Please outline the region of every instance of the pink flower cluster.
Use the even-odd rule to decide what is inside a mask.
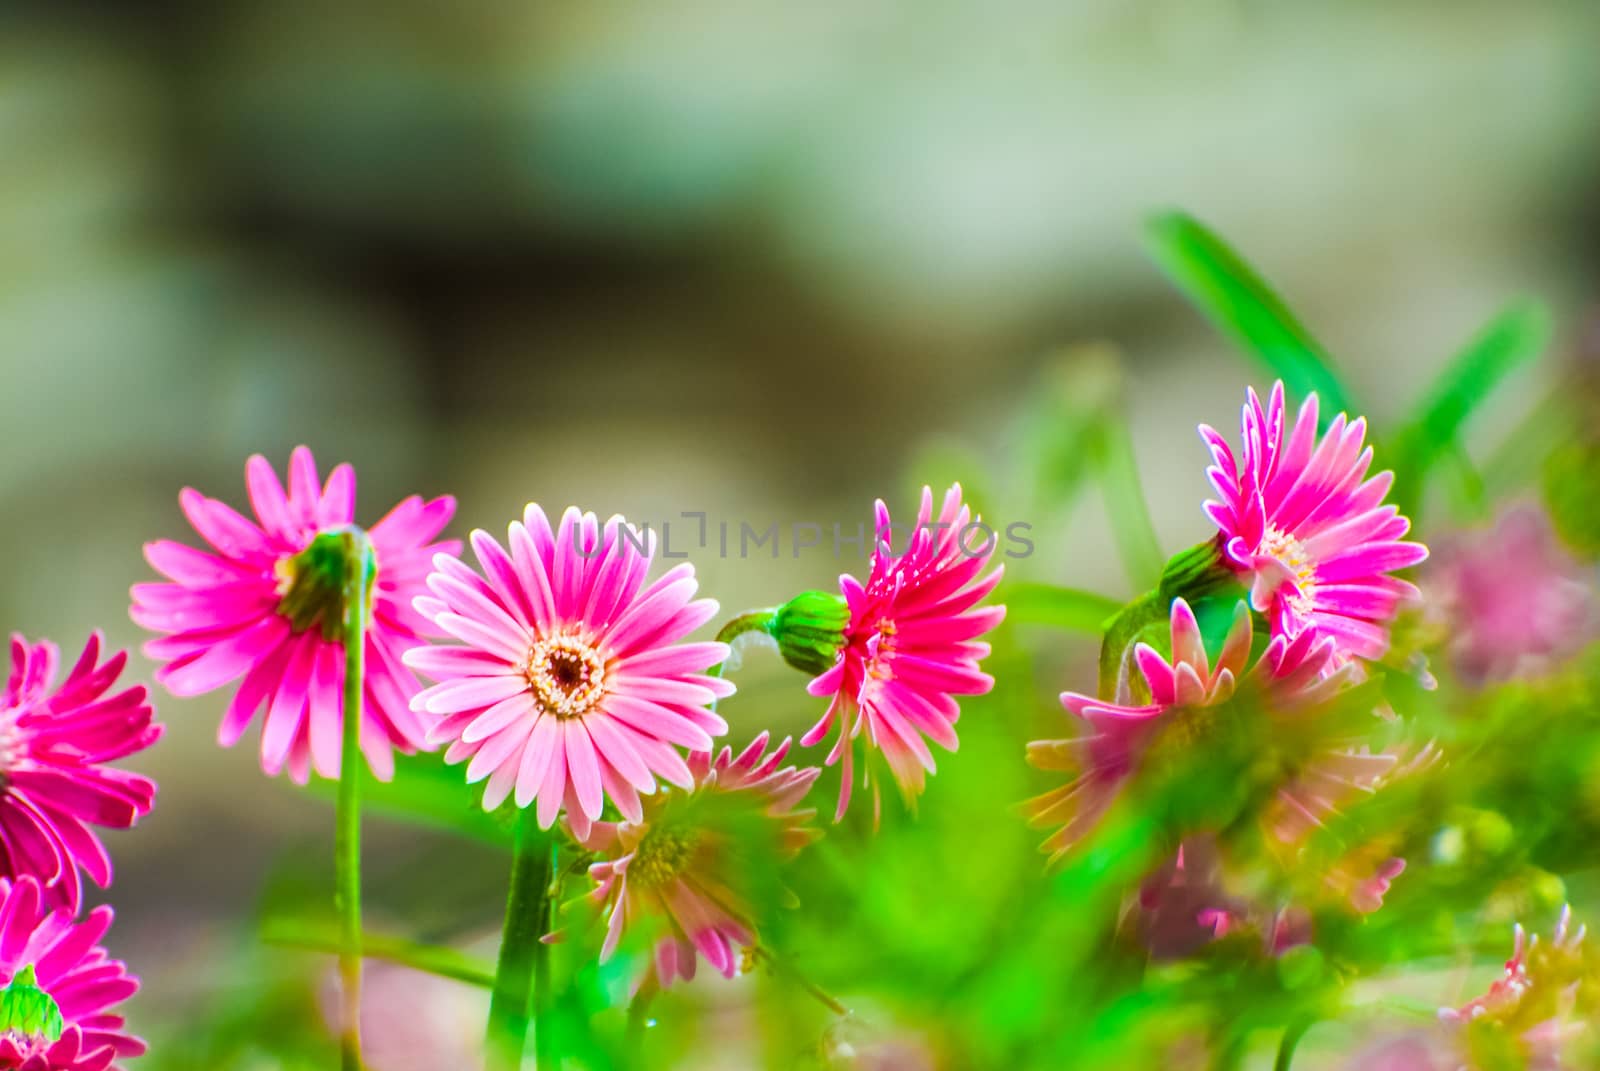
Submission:
[[[734,950],[755,947],[755,928],[729,884],[728,834],[716,824],[730,801],[753,801],[785,850],[796,851],[812,836],[803,826],[814,812],[798,808],[821,770],[780,766],[789,742],[766,754],[767,733],[736,756],[714,744],[729,728],[714,708],[735,690],[719,673],[729,645],[688,638],[718,611],[715,601],[698,598],[693,566],[681,563],[652,582],[648,576],[657,547],[653,533],[569,508],[555,525],[532,503],[501,544],[481,530],[470,537],[478,570],[442,553],[413,605],[453,644],[414,647],[402,661],[437,682],[414,696],[411,708],[429,720],[428,744],[445,747],[445,762],[465,763],[468,782],[485,782],[483,805],[492,810],[509,798],[548,828],[561,815],[576,839],[601,858],[590,870],[609,920],[603,955],[609,956],[625,931],[653,913],[668,927],[656,948],[651,977],[659,985],[694,976],[696,955],[731,976],[740,961]],[[908,800],[920,793],[935,764],[924,739],[956,749],[957,696],[986,693],[993,683],[977,666],[989,648],[978,638],[1000,621],[1004,608],[977,606],[999,580],[999,570],[983,576],[993,546],[969,553],[956,537],[974,518],[955,487],[935,518],[931,491],[925,488],[917,526],[900,555],[880,542],[865,584],[845,575],[839,582],[847,620],[832,646],[834,662],[812,681],[810,693],[831,699],[823,718],[801,742],[811,747],[835,724],[839,735],[827,761],[845,765],[837,816],[842,817],[850,799],[857,745],[881,755]],[[891,532],[888,511],[878,503],[879,531]],[[602,818],[608,803],[622,821]]]
[[[1142,699],[1063,693],[1061,702],[1088,730],[1079,737],[1030,743],[1028,753],[1032,765],[1075,775],[1067,783],[1028,802],[1024,811],[1036,825],[1054,829],[1042,846],[1054,861],[1069,852],[1099,821],[1131,778],[1154,767],[1166,767],[1242,731],[1235,695],[1302,737],[1320,712],[1363,676],[1362,662],[1386,652],[1388,624],[1417,588],[1390,573],[1424,560],[1426,548],[1399,540],[1409,523],[1383,500],[1393,478],[1387,473],[1368,477],[1373,451],[1363,446],[1365,423],[1338,415],[1319,438],[1317,397],[1310,395],[1291,427],[1287,422],[1282,383],[1278,383],[1265,406],[1252,390],[1242,416],[1243,453],[1237,456],[1221,434],[1201,426],[1215,463],[1206,471],[1220,499],[1205,503],[1205,513],[1217,524],[1217,561],[1248,589],[1248,604],[1239,601],[1213,664],[1194,612],[1182,596],[1170,600],[1169,655],[1142,641],[1130,653],[1138,677],[1122,686]],[[1335,736],[1309,754],[1276,763],[1282,770],[1262,819],[1271,839],[1289,859],[1348,802],[1372,791],[1401,769],[1401,753],[1368,749]],[[1405,861],[1391,857],[1334,866],[1325,881],[1363,914],[1376,909]],[[1194,918],[1177,924],[1221,934],[1230,913],[1220,889],[1212,890],[1211,903],[1195,905],[1194,869],[1180,855],[1165,892],[1147,885],[1145,897],[1170,915],[1173,902],[1194,906]],[[1269,631],[1264,648],[1253,660],[1253,611],[1265,615]]]
[[[123,1030],[123,1019],[109,1010],[136,991],[138,982],[96,944],[111,922],[112,909],[100,906],[79,923],[84,874],[103,889],[113,881],[112,860],[94,828],[127,829],[150,812],[157,787],[151,780],[109,764],[149,747],[162,736],[143,686],[117,687],[128,656],[120,651],[103,658],[102,637],[96,632],[61,680],[56,646],[12,637],[12,670],[0,700],[0,976],[0,1014],[22,1020],[0,1022],[0,1067],[37,1071],[104,1071],[122,1057],[138,1055],[145,1046]]]

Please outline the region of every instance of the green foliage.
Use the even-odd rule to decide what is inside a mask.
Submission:
[[[1449,363],[1417,406],[1416,414],[1395,434],[1393,455],[1397,478],[1397,491],[1403,511],[1410,508],[1408,490],[1413,496],[1422,486],[1431,467],[1444,456],[1461,457],[1458,437],[1468,419],[1511,372],[1536,360],[1547,347],[1552,331],[1551,315],[1541,304],[1519,301],[1497,316]]]

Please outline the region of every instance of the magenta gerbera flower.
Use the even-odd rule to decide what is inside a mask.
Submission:
[[[1265,408],[1252,388],[1242,418],[1243,456],[1238,461],[1224,437],[1206,424],[1199,428],[1215,459],[1207,473],[1221,500],[1206,501],[1204,509],[1217,526],[1224,560],[1250,583],[1252,605],[1269,616],[1274,632],[1293,637],[1308,627],[1335,639],[1341,657],[1379,658],[1388,647],[1387,624],[1402,601],[1418,597],[1415,585],[1388,574],[1424,561],[1428,552],[1422,544],[1400,541],[1410,524],[1393,506],[1382,505],[1393,478],[1389,471],[1367,478],[1373,451],[1364,445],[1365,420],[1336,416],[1318,441],[1318,395],[1308,395],[1291,429],[1287,427],[1283,383],[1276,383]]]
[[[58,650],[49,642],[30,644],[18,635],[12,638],[12,671],[0,705],[0,873],[15,879],[28,874],[38,879],[48,900],[76,910],[81,898],[81,870],[103,889],[113,878],[109,855],[91,827],[128,828],[151,810],[157,786],[147,778],[107,765],[153,744],[162,735],[142,684],[112,692],[128,658],[121,650],[101,663],[102,636],[94,632],[80,657],[57,688]]]
[[[1080,738],[1036,741],[1028,744],[1028,761],[1039,769],[1075,772],[1076,779],[1025,804],[1025,812],[1037,827],[1060,827],[1043,844],[1054,860],[1062,856],[1091,829],[1113,802],[1122,784],[1136,773],[1149,748],[1164,733],[1187,745],[1202,742],[1218,730],[1210,709],[1232,697],[1243,683],[1259,690],[1274,712],[1292,711],[1324,701],[1346,686],[1353,670],[1333,667],[1335,642],[1308,631],[1293,637],[1275,636],[1247,673],[1252,636],[1251,616],[1241,602],[1214,665],[1209,661],[1197,621],[1186,600],[1174,599],[1170,613],[1171,659],[1146,644],[1138,644],[1133,655],[1150,695],[1150,702],[1131,706],[1069,691],[1060,697],[1065,707],[1088,725],[1089,734]],[[1313,816],[1328,806],[1332,783],[1367,782],[1394,768],[1396,758],[1339,752],[1314,761],[1314,776],[1279,789],[1279,798],[1299,813]]]
[[[125,1032],[123,1018],[109,1010],[135,993],[139,984],[120,961],[112,960],[98,943],[112,922],[113,909],[102,905],[78,923],[66,908],[51,909],[34,878],[0,879],[0,1068],[9,1071],[106,1071],[122,1059],[144,1053],[145,1043]]]
[[[913,804],[936,766],[927,739],[952,752],[959,746],[954,726],[960,714],[956,696],[985,694],[993,688],[993,678],[978,668],[990,645],[977,639],[1003,620],[1005,607],[976,605],[1000,582],[1003,566],[983,576],[996,542],[963,502],[960,485],[950,487],[935,521],[931,488],[924,487],[917,521],[903,554],[894,554],[890,544],[895,531],[883,500],[876,502],[876,545],[866,583],[846,574],[839,581],[850,616],[837,662],[807,685],[811,695],[831,698],[825,714],[801,739],[802,746],[815,746],[837,722],[838,736],[826,764],[844,763],[836,819],[842,819],[852,795],[855,742],[863,736],[869,753],[880,752],[908,804]],[[875,814],[881,804],[877,782],[864,770],[864,783],[872,787]]]
[[[667,792],[652,800],[642,819],[594,824],[583,845],[603,857],[588,870],[598,886],[590,896],[607,914],[607,931],[600,962],[608,960],[627,930],[648,920],[666,924],[666,932],[655,945],[652,979],[661,986],[696,976],[696,953],[723,976],[732,978],[742,966],[741,950],[756,947],[756,929],[737,889],[741,886],[740,847],[751,839],[751,819],[770,825],[771,842],[779,855],[792,856],[817,836],[809,824],[817,812],[799,807],[821,770],[781,765],[791,744],[787,739],[767,753],[768,734],[762,733],[737,757],[725,746],[715,758],[703,751],[689,756],[695,787],[686,797]]]
[[[184,514],[213,550],[204,552],[166,539],[146,545],[146,558],[172,582],[134,585],[132,618],[144,627],[167,635],[145,645],[148,656],[167,663],[155,676],[175,694],[190,697],[243,679],[223,718],[218,739],[224,747],[238,742],[259,709],[266,708],[261,738],[261,768],[274,776],[286,767],[293,779],[304,784],[313,768],[327,779],[340,776],[345,663],[340,632],[343,616],[343,561],[333,545],[354,521],[356,482],[353,468],[341,463],[321,485],[311,451],[301,446],[291,454],[288,495],[268,462],[258,454],[247,461],[246,481],[255,521],[189,488],[179,495]],[[452,497],[424,501],[415,495],[402,501],[368,531],[377,564],[367,633],[361,749],[375,776],[385,781],[393,775],[393,748],[409,754],[426,746],[425,728],[408,704],[421,685],[400,660],[405,651],[420,642],[428,622],[411,606],[435,553],[458,553],[459,542],[435,540],[456,509]]]
[[[417,608],[463,646],[420,647],[406,654],[405,663],[439,682],[417,696],[413,706],[437,718],[429,739],[448,744],[447,763],[466,762],[469,784],[488,779],[482,803],[491,811],[514,793],[518,808],[536,802],[539,825],[549,828],[564,804],[575,831],[600,817],[607,796],[631,820],[642,818],[640,795],[654,793],[657,777],[686,788],[693,784],[691,771],[676,747],[707,751],[728,726],[707,705],[732,693],[732,685],[705,672],[727,658],[728,646],[718,642],[682,642],[717,613],[716,601],[693,598],[697,588],[693,566],[685,562],[645,585],[655,546],[652,533],[637,533],[618,516],[599,526],[594,516],[569,507],[554,532],[540,506],[529,504],[522,521],[509,526],[509,552],[481,529],[470,538],[483,575],[447,555],[438,557],[426,584],[434,595],[417,598]]]

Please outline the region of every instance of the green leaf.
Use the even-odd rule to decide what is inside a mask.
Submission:
[[[1413,488],[1420,487],[1424,474],[1441,458],[1455,451],[1456,439],[1466,421],[1509,373],[1538,357],[1548,345],[1552,332],[1552,316],[1541,303],[1524,301],[1513,305],[1490,322],[1442,371],[1401,433],[1397,465]]]
[[[1282,378],[1289,393],[1300,398],[1313,391],[1321,395],[1324,424],[1335,412],[1353,410],[1348,394],[1337,377],[1327,351],[1296,318],[1284,302],[1239,255],[1211,230],[1184,212],[1157,215],[1146,224],[1147,247],[1158,265],[1212,323],[1263,362],[1274,375]]]
[[[1008,618],[1014,622],[1055,626],[1098,636],[1108,621],[1122,609],[1122,604],[1116,600],[1096,593],[1039,583],[1016,583],[1003,588],[1002,600],[1006,606]]]
[[[374,778],[365,763],[361,763],[361,797],[364,810],[421,825],[458,833],[468,838],[511,848],[515,814],[508,805],[500,812],[486,813],[481,806],[482,786],[465,783],[465,766],[447,766],[438,754],[421,754],[412,756],[395,755],[395,776],[387,783]],[[313,794],[332,800],[337,790],[337,782],[314,778],[308,788]]]

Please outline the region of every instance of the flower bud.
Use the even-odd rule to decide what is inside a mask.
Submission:
[[[365,566],[365,598],[370,601],[377,568],[369,539],[361,530],[352,527],[320,532],[304,550],[282,561],[278,566],[280,603],[279,610],[290,622],[296,634],[316,626],[329,642],[341,638],[347,612],[346,593],[354,587],[356,574]]]
[[[850,613],[844,598],[839,594],[814,590],[801,593],[774,612],[767,628],[776,641],[782,656],[788,664],[812,676],[818,675],[833,667],[845,642],[845,632],[850,622]]]
[[[61,1037],[64,1027],[63,1018],[55,999],[38,987],[34,966],[30,963],[16,973],[10,984],[0,991],[0,1035],[13,1033],[31,1038],[41,1038],[54,1043]]]

